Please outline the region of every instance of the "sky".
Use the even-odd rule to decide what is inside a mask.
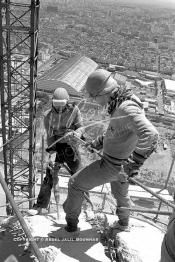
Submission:
[[[153,3],[168,3],[175,4],[175,0],[128,0],[128,2],[136,2],[134,1],[141,3],[150,3],[148,2]],[[123,0],[126,1],[127,3],[127,0]],[[122,3],[122,0],[121,1]]]
[[[175,6],[175,0],[141,0],[142,3],[142,1],[146,3],[146,2],[149,3],[150,2],[151,3],[155,3],[160,4],[158,3],[163,3],[168,5],[169,4],[174,4]]]
[[[116,0],[116,1],[128,3],[135,3],[142,4],[142,3],[146,4],[161,5],[162,5],[168,8],[168,7],[172,7],[175,8],[175,0]]]

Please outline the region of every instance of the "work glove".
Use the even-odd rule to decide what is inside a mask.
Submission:
[[[89,150],[90,151],[94,152],[94,150],[92,151],[93,148],[99,151],[100,150],[103,148],[103,135],[101,136],[99,136],[95,139],[90,142],[86,143],[86,145],[85,145]]]
[[[128,176],[129,177],[133,177],[139,174],[139,170],[141,165],[136,162],[131,158],[127,158],[129,159],[125,162],[124,166],[124,170]]]
[[[48,148],[48,147],[44,150],[48,153],[51,154],[55,153],[55,151],[51,149]]]
[[[82,135],[80,132],[72,130],[67,130],[66,135],[67,136],[71,137],[72,136],[78,136],[76,137],[81,138],[81,134]]]
[[[77,131],[74,131],[74,135],[78,137],[79,138],[83,137],[82,136],[82,133]]]
[[[54,165],[52,161],[50,159],[47,166],[47,167],[50,171],[51,173],[53,171]]]
[[[93,151],[94,146],[92,140],[91,142],[87,142],[86,141],[85,146],[89,152],[94,153],[94,149]]]
[[[139,174],[140,167],[141,167],[146,159],[147,158],[145,158],[141,155],[135,152],[133,152],[133,154],[129,157],[124,165],[124,170],[129,177],[133,177]]]

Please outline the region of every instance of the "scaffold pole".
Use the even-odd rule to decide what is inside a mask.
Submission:
[[[39,262],[44,262],[44,259],[30,231],[28,228],[26,223],[14,200],[12,195],[9,189],[8,188],[6,183],[0,171],[0,182],[5,193],[16,215],[21,225],[21,226],[25,233],[29,241],[30,242],[35,254],[38,259]]]

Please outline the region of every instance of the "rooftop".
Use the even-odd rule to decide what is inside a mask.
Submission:
[[[168,79],[164,79],[165,86],[166,90],[170,91],[174,91],[175,93],[175,81],[173,80]]]
[[[136,82],[142,86],[147,86],[147,87],[151,85],[154,85],[154,81],[144,81],[139,79],[135,79],[135,83]]]
[[[57,88],[60,87],[66,88],[71,97],[72,96],[77,96],[77,97],[81,96],[81,90],[83,87],[85,83],[87,78],[98,66],[98,64],[89,58],[81,55],[77,55],[73,57],[72,57],[67,60],[64,60],[59,63],[58,63],[48,70],[41,76],[38,78],[37,85],[38,90],[40,90],[51,93]]]

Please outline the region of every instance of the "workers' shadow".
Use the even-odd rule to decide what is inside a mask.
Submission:
[[[9,230],[11,229],[6,228],[6,230],[1,232],[0,233],[0,261],[5,261],[7,258],[8,257],[13,254],[14,256],[17,260],[13,260],[14,261],[25,262],[34,262],[34,258],[31,257],[31,255],[30,250],[24,250],[24,247],[26,243],[26,241],[22,239],[22,236],[18,235],[19,233],[20,232],[14,229]],[[9,260],[9,261],[13,261],[11,260]]]
[[[89,229],[81,231],[75,233],[71,233],[67,232],[64,228],[66,224],[58,224],[57,223],[53,224],[54,227],[58,227],[58,230],[50,232],[48,235],[49,243],[49,245],[55,246],[58,249],[64,254],[81,262],[102,262],[104,258],[104,256],[101,260],[91,257],[90,254],[94,255],[97,251],[96,245],[99,241],[100,243],[100,238],[97,234],[95,230],[91,229]],[[91,248],[92,248],[89,255],[87,253],[86,255],[87,251]],[[46,247],[46,242],[45,245]],[[48,242],[47,245],[48,247]],[[43,248],[43,243],[42,246]]]

